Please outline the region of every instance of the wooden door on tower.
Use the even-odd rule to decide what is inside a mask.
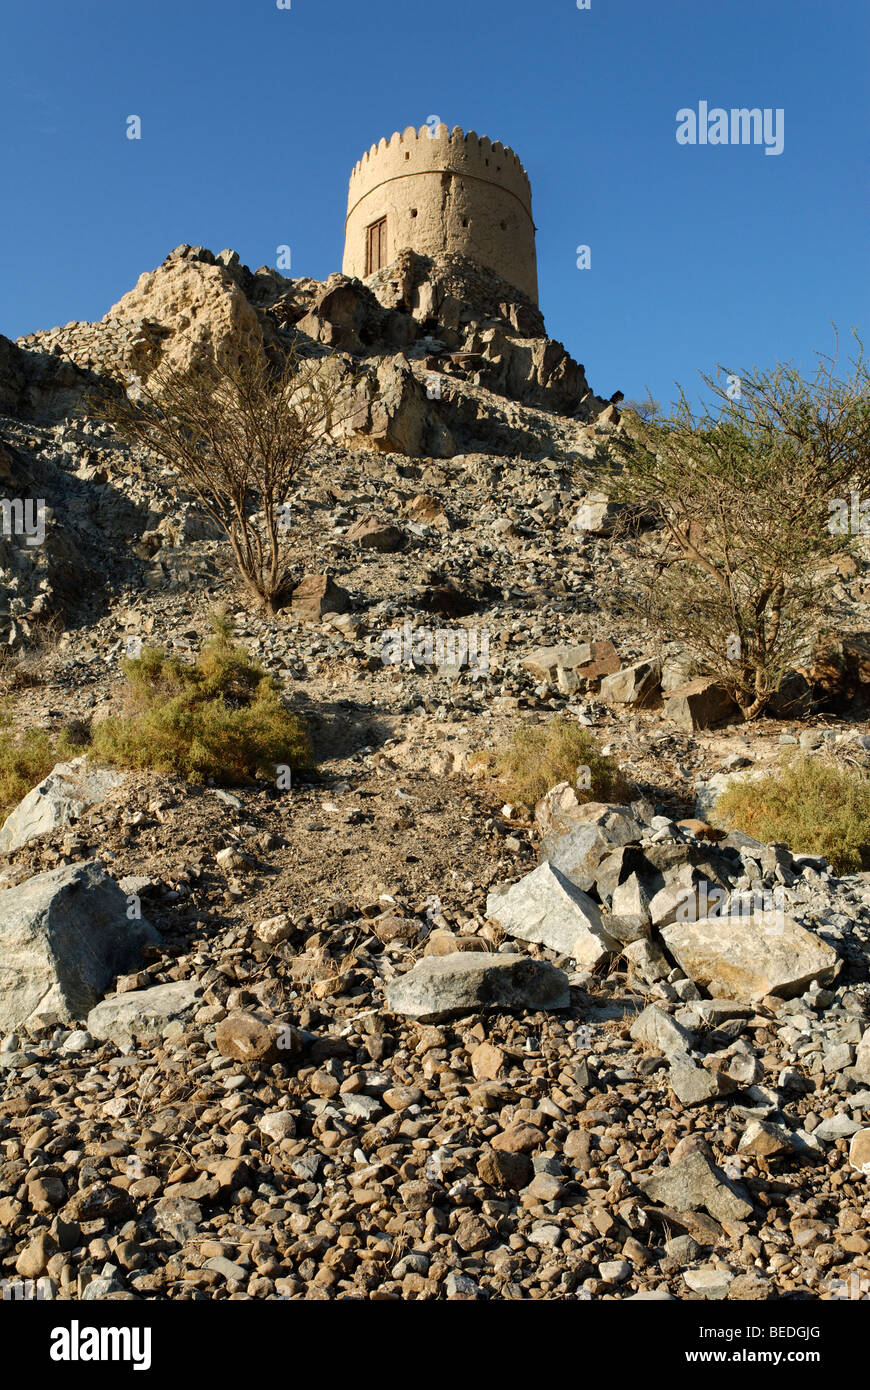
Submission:
[[[366,262],[366,275],[372,274],[387,264],[387,241],[386,218],[383,218],[369,226]]]

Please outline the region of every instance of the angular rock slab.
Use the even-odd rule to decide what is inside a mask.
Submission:
[[[325,573],[306,575],[294,589],[291,596],[291,614],[296,620],[314,622],[318,621],[327,613],[345,614],[350,608],[350,597],[347,591],[335,583],[331,574]]]
[[[601,830],[608,843],[615,846],[622,846],[639,841],[642,834],[642,827],[634,817],[630,807],[616,803],[587,802],[580,807],[574,818],[578,823],[595,825]]]
[[[665,695],[664,708],[665,717],[672,720],[679,728],[687,732],[715,727],[724,723],[738,722],[742,717],[740,710],[723,687],[710,678],[700,677],[671,690]]]
[[[773,912],[731,917],[705,918],[695,922],[674,922],[662,928],[661,935],[668,951],[688,977],[712,995],[747,1002],[757,1001],[769,994],[789,998],[800,994],[815,980],[826,982],[833,978],[840,960],[833,948],[784,913]]]
[[[652,984],[667,977],[672,967],[658,943],[641,938],[624,946],[622,954],[629,963],[631,972],[643,983]]]
[[[691,1052],[696,1041],[693,1033],[657,1004],[651,1003],[636,1018],[630,1028],[630,1037],[667,1057],[677,1054]]]
[[[462,952],[455,955],[424,957],[408,972],[387,984],[387,1003],[391,1012],[426,1021],[482,1010],[554,1010],[569,1007],[570,991],[567,976],[549,963],[532,959],[524,955],[481,952]]]
[[[653,701],[660,691],[661,677],[661,664],[656,660],[645,660],[633,664],[606,676],[601,682],[600,693],[601,698],[605,703],[642,706]]]
[[[100,802],[125,780],[125,775],[106,769],[88,766],[86,758],[82,756],[66,763],[58,763],[44,779],[30,791],[6,819],[0,831],[0,852],[10,853],[40,835],[76,820],[87,807]]]
[[[397,526],[378,522],[374,517],[369,516],[354,523],[345,535],[348,542],[356,542],[362,549],[372,549],[382,553],[394,553],[400,550],[405,543],[405,535]]]
[[[704,1209],[717,1221],[744,1220],[752,1214],[753,1206],[742,1184],[734,1182],[706,1155],[696,1149],[667,1168],[643,1177],[635,1176],[636,1183],[652,1201],[682,1212]]]
[[[537,804],[534,811],[534,818],[543,835],[558,828],[565,829],[575,819],[581,803],[570,782],[564,781],[551,788]]]
[[[187,1022],[202,1002],[201,990],[194,981],[173,981],[143,990],[109,995],[91,1010],[87,1018],[87,1027],[92,1036],[101,1040],[109,1039],[119,1044],[129,1040],[158,1040],[171,1022]]]
[[[542,858],[549,861],[584,892],[589,890],[595,881],[598,866],[611,849],[629,844],[640,839],[643,829],[634,819],[629,808],[618,804],[590,802],[572,805],[567,784],[559,784],[536,807],[536,820],[544,833],[542,844]]]
[[[604,929],[599,905],[547,861],[515,883],[496,887],[487,897],[487,916],[500,925],[507,935],[548,947],[574,959],[582,970],[590,970],[619,949],[619,945]]]
[[[55,1012],[64,1021],[83,1020],[113,984],[118,975],[134,972],[140,966],[143,947],[160,942],[159,934],[146,919],[130,920],[127,916],[127,898],[116,882],[107,875],[99,861],[93,860],[44,872],[15,887],[0,892],[0,1030],[11,1031],[34,1014]]]
[[[611,641],[594,641],[575,645],[565,644],[536,649],[520,662],[521,666],[538,679],[555,681],[560,671],[571,673],[580,681],[596,679],[619,670],[619,658]]]
[[[542,842],[543,861],[548,862],[580,890],[586,892],[594,885],[597,865],[606,854],[610,846],[600,827],[587,824],[573,824],[565,828],[558,828],[545,835]]]

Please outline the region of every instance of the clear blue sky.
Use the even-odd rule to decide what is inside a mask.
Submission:
[[[811,366],[813,349],[831,346],[830,322],[867,327],[867,136],[869,6],[861,0],[594,0],[585,12],[572,0],[293,0],[289,11],[264,0],[20,0],[4,6],[0,90],[3,161],[0,230],[0,332],[12,336],[76,319],[96,319],[179,242],[234,248],[251,268],[275,262],[278,245],[292,246],[292,274],[323,278],[340,267],[349,169],[373,141],[433,116],[512,145],[531,174],[542,305],[550,332],[584,363],[593,390],[671,398],[674,379],[694,389],[698,368],[765,364],[787,357]],[[769,157],[761,146],[679,146],[675,140],[677,110],[699,104],[784,109],[785,151]],[[141,116],[142,140],[126,139],[127,116]],[[591,246],[591,270],[576,269],[577,245]]]

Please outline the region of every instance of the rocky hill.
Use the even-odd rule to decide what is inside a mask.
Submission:
[[[119,710],[121,657],[145,641],[189,661],[205,640],[218,604],[311,730],[317,770],[285,787],[199,785],[145,771],[106,772],[74,759],[54,770],[0,827],[0,1277],[56,1298],[750,1299],[865,1298],[870,1294],[870,884],[865,873],[835,875],[823,856],[711,828],[706,817],[724,784],[772,768],[784,746],[866,768],[865,555],[840,571],[832,596],[836,641],[811,671],[816,711],[742,725],[672,644],[658,651],[628,612],[637,559],[595,480],[598,461],[621,420],[519,292],[461,258],[405,255],[369,282],[293,280],[185,245],[95,322],[0,341],[0,498],[43,498],[44,543],[0,535],[0,688],[18,727],[60,732]],[[292,345],[337,371],[346,397],[340,436],[315,450],[289,517],[299,579],[292,603],[273,621],[251,612],[237,583],[228,543],[160,460],[87,415],[87,391],[99,380],[147,380],[164,360],[184,367],[250,347]],[[551,789],[530,815],[512,803],[479,754],[502,747],[520,720],[562,715],[594,733],[627,778],[623,802],[583,804],[568,782]]]

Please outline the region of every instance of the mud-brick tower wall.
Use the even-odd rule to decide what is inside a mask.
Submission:
[[[443,125],[408,129],[372,146],[355,166],[350,179],[343,273],[363,279],[382,265],[391,263],[406,247],[425,255],[447,252],[458,253],[490,269],[526,293],[536,305],[538,296],[535,236],[529,179],[515,152],[498,142]]]

